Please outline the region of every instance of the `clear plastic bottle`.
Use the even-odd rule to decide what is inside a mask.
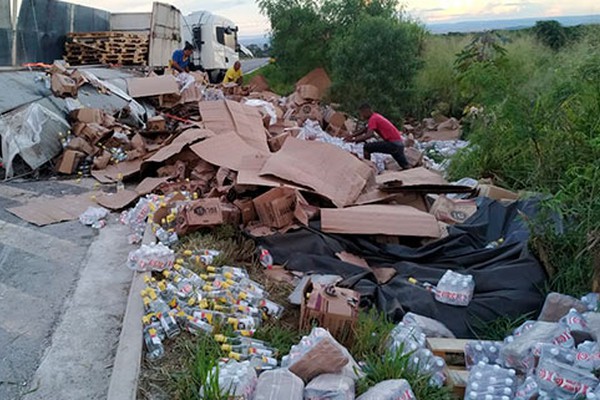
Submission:
[[[121,192],[125,190],[125,186],[123,182],[123,176],[120,172],[117,177],[117,182],[116,186],[117,192]]]
[[[259,253],[260,251],[259,260],[260,264],[266,269],[272,269],[273,267],[274,261],[272,256],[268,250],[262,247],[259,247]]]
[[[199,318],[188,315],[186,315],[185,325],[188,331],[195,334],[204,333],[210,334],[214,331],[214,327],[208,323]]]
[[[156,314],[166,335],[169,339],[174,337],[180,334],[180,329],[174,317],[172,312],[168,312],[164,313],[158,313]]]
[[[472,400],[484,400],[488,398],[495,400],[504,400],[505,398],[509,400],[513,398],[517,383],[515,370],[501,368],[499,365],[491,365],[480,363],[471,369],[468,379],[467,386],[465,393],[465,399]]]
[[[498,361],[503,342],[487,341],[471,341],[466,343],[465,348],[465,362],[467,369],[471,369],[471,367],[481,362],[488,364],[498,364]]]
[[[144,338],[144,342],[146,347],[147,352],[146,357],[147,355],[148,360],[153,361],[162,358],[164,355],[164,348],[162,342],[157,333],[156,329],[150,327],[145,329],[143,334]]]
[[[447,270],[438,283],[434,292],[436,300],[443,303],[458,306],[468,306],[473,296],[475,285],[472,275],[464,275],[448,270]]]

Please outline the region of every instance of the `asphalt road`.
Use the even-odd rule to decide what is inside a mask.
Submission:
[[[53,349],[60,339],[56,333],[63,329],[68,312],[73,309],[73,299],[89,268],[89,261],[93,256],[91,245],[98,241],[98,232],[75,221],[39,227],[30,224],[7,212],[5,208],[19,205],[31,198],[43,195],[57,197],[67,194],[78,194],[90,190],[82,184],[55,181],[40,181],[0,184],[0,394],[0,400],[18,400],[28,392],[44,391],[37,377],[44,362],[52,359]],[[94,338],[84,339],[84,346],[78,345],[77,336],[81,328],[71,328],[72,341],[69,345],[76,354],[83,348],[90,347],[89,339],[109,347],[106,354],[96,351],[100,357],[104,357],[101,363],[91,357],[83,361],[71,356],[73,370],[58,371],[53,367],[56,373],[53,378],[64,385],[59,391],[67,393],[69,389],[62,378],[76,379],[76,369],[85,364],[86,374],[90,373],[91,366],[98,365],[104,374],[110,374],[110,355],[118,341],[120,314],[124,312],[125,304],[120,294],[126,295],[126,280],[130,273],[124,265],[120,265],[128,275],[119,277],[118,285],[109,281],[109,286],[115,290],[114,295],[110,290],[105,293],[119,302],[115,318],[110,321],[93,320],[95,330],[101,330],[102,325],[108,323],[116,336],[109,337],[107,342]],[[95,288],[86,295],[102,307],[106,308],[106,299],[101,298],[99,290]],[[68,399],[73,397],[52,392],[46,399],[62,398]],[[93,388],[99,393],[107,389],[107,382],[100,382],[101,387]],[[64,358],[59,364],[66,366],[71,362]],[[115,228],[119,228],[115,217],[112,222]],[[95,307],[87,305],[87,311],[92,311]],[[97,398],[87,394],[83,398]],[[127,256],[120,252],[119,257]],[[105,263],[102,268],[108,267]]]
[[[253,58],[251,59],[242,59],[240,60],[242,65],[242,70],[244,74],[248,74],[259,68],[263,67],[269,63],[269,58]]]

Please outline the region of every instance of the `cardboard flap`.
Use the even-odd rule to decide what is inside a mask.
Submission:
[[[139,78],[132,78],[127,80],[129,95],[134,98],[172,94],[179,94],[179,86],[174,76],[170,75],[161,75],[163,76],[158,76]]]
[[[326,72],[323,68],[316,68],[303,77],[296,83],[296,87],[304,85],[312,85],[316,87],[319,92],[319,98],[322,98],[330,88],[332,83],[331,80]]]
[[[204,129],[188,129],[177,137],[168,145],[162,148],[151,157],[146,160],[145,163],[155,162],[159,163],[163,162],[180,153],[188,145],[203,139],[214,136],[212,131]]]
[[[261,176],[269,175],[310,188],[319,194],[329,199],[339,208],[353,203],[366,185],[368,179],[373,173],[370,167],[351,154],[333,145],[319,142],[306,141],[293,138],[288,138],[279,152],[272,154],[261,171]]]
[[[269,153],[266,151],[261,151],[250,145],[234,132],[230,132],[225,134],[220,134],[193,145],[190,148],[196,155],[206,161],[217,166],[224,167],[237,171],[244,169],[244,165],[243,161],[245,156],[256,157],[263,159],[268,157]]]
[[[477,206],[475,200],[459,200],[449,199],[445,196],[441,195],[436,199],[431,208],[430,213],[436,217],[440,221],[450,224],[463,223],[470,217],[477,212]]]
[[[102,183],[113,183],[118,181],[119,173],[125,179],[140,172],[142,162],[141,158],[136,160],[122,162],[117,164],[111,165],[102,170],[93,170],[91,174],[97,180]]]
[[[97,196],[96,200],[98,204],[102,206],[111,210],[120,210],[126,207],[130,204],[134,202],[139,196],[136,191],[128,190],[124,190],[116,193],[104,193]]]
[[[89,192],[78,195],[65,196],[58,198],[48,198],[44,197],[33,199],[21,206],[8,208],[7,211],[26,221],[39,226],[42,226],[65,221],[75,220],[89,207],[96,206],[96,202],[93,200],[94,192]]]
[[[260,151],[268,152],[267,136],[263,124],[261,114],[257,108],[228,100],[220,101],[203,101],[199,103],[199,108],[202,119],[206,127],[219,135],[234,132],[248,145]]]
[[[401,171],[384,173],[376,177],[376,181],[379,185],[379,189],[385,192],[417,191],[429,193],[469,193],[473,191],[472,187],[449,184],[440,174],[422,167],[419,167]]]
[[[161,185],[169,181],[167,177],[157,177],[159,178],[151,177],[147,177],[140,183],[138,185],[135,190],[136,193],[141,196],[151,193]]]
[[[410,236],[436,238],[440,237],[440,229],[437,221],[434,216],[410,206],[398,205],[366,205],[340,209],[321,209],[321,228],[324,232],[333,233],[360,234],[378,234],[398,236]]]

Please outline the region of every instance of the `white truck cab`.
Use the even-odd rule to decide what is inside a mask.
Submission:
[[[206,11],[198,11],[182,17],[181,22],[181,47],[183,48],[186,42],[192,44],[195,48],[192,58],[193,65],[201,67],[209,74],[212,82],[220,82],[223,78],[226,70],[239,60],[238,27],[230,20]]]

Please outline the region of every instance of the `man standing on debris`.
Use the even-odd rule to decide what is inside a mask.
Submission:
[[[376,132],[383,140],[364,144],[364,155],[365,159],[370,159],[371,153],[381,153],[391,155],[401,168],[406,169],[410,167],[408,162],[404,153],[404,145],[401,132],[387,119],[380,114],[374,112],[369,104],[360,105],[359,111],[361,118],[368,121],[366,127],[356,132],[350,137],[345,140],[349,142],[363,142],[374,137]]]
[[[228,69],[223,80],[223,84],[232,83],[236,83],[241,86],[243,83],[243,74],[241,68],[241,63],[238,61],[236,61],[233,66]]]
[[[189,72],[190,58],[193,53],[194,47],[190,43],[186,43],[183,49],[174,50],[170,64],[172,68],[173,68],[179,72]]]

